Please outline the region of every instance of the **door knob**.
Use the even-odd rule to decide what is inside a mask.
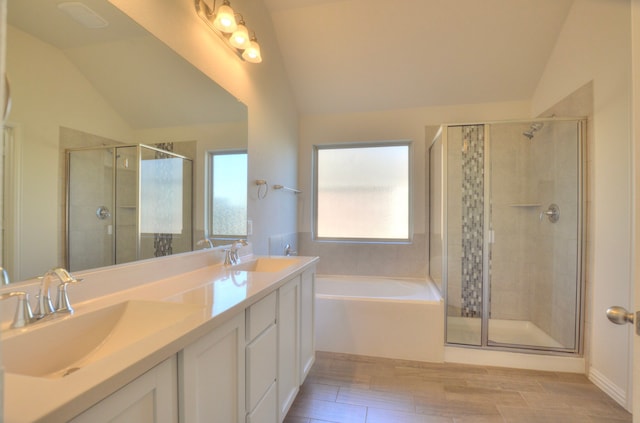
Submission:
[[[620,325],[627,323],[633,324],[635,320],[636,334],[640,335],[640,312],[636,313],[628,312],[625,308],[618,306],[613,306],[608,308],[606,312],[607,318],[613,323]]]

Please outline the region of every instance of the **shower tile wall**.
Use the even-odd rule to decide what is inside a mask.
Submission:
[[[343,275],[379,276],[418,278],[425,278],[427,262],[425,255],[427,239],[424,233],[415,233],[412,242],[408,244],[363,244],[320,242],[314,241],[310,232],[299,232],[298,237],[299,247],[297,252],[301,255],[321,257],[317,268],[318,274]]]
[[[97,207],[104,206],[113,211],[110,201],[113,194],[113,187],[111,175],[112,169],[112,156],[109,150],[98,150],[96,151],[77,151],[72,153],[73,157],[71,169],[69,204],[70,212],[69,221],[74,223],[70,226],[68,233],[70,248],[70,270],[100,267],[113,262],[113,257],[110,238],[105,236],[112,219],[99,220],[96,215]]]
[[[116,174],[116,211],[117,217],[115,221],[117,237],[115,238],[116,248],[116,263],[126,263],[136,260],[138,256],[137,249],[137,232],[138,176],[138,159],[136,147],[120,147],[117,149]]]

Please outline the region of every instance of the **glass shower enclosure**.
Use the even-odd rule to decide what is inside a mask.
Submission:
[[[583,300],[583,181],[585,121],[580,119],[549,119],[533,121],[442,126],[429,149],[430,175],[430,226],[429,257],[430,277],[442,288],[446,303],[446,344],[501,349],[539,350],[561,353],[581,353]]]
[[[66,253],[67,268],[73,271],[129,262],[142,259],[169,255],[192,250],[192,160],[155,147],[139,144],[91,148],[73,149],[67,150]]]

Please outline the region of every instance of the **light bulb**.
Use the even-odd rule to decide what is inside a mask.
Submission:
[[[250,40],[248,30],[242,20],[238,25],[236,30],[231,36],[229,40],[230,44],[234,47],[241,49],[247,49],[250,45]]]
[[[235,18],[235,14],[233,10],[229,5],[229,4],[226,0],[223,5],[219,7],[214,20],[213,24],[215,28],[221,31],[226,33],[230,33],[234,32],[237,28],[237,24]]]
[[[251,63],[261,63],[262,59],[261,56],[260,47],[255,38],[252,38],[249,47],[246,48],[242,54],[243,59]]]

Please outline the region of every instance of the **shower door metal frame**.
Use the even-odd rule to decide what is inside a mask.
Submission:
[[[585,192],[587,125],[587,117],[568,117],[564,118],[553,118],[522,120],[512,120],[442,125],[427,149],[427,156],[436,139],[441,136],[442,152],[441,160],[442,174],[442,227],[448,229],[448,128],[472,125],[483,125],[485,139],[483,172],[485,201],[484,206],[483,277],[483,290],[480,345],[453,343],[447,341],[448,317],[448,244],[449,230],[445,230],[442,237],[442,286],[444,302],[445,346],[502,351],[564,356],[582,356],[584,351],[585,303],[585,267],[586,199]],[[577,126],[577,192],[577,217],[576,276],[575,343],[574,348],[541,347],[519,344],[489,343],[489,322],[491,309],[490,286],[490,275],[491,245],[493,241],[491,222],[491,202],[490,191],[492,182],[488,172],[491,157],[490,152],[491,139],[490,132],[491,125],[539,122],[558,122],[561,121],[575,121]]]

